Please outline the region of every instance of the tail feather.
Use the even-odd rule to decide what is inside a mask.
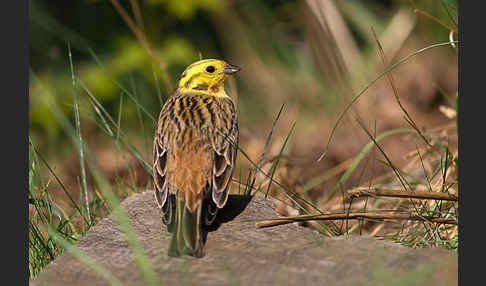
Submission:
[[[205,234],[201,225],[202,209],[202,202],[197,204],[193,213],[188,209],[185,200],[181,197],[176,198],[175,217],[173,221],[173,225],[168,225],[168,229],[173,233],[171,242],[169,247],[168,256],[177,257],[185,254],[197,257],[204,257],[204,248]]]

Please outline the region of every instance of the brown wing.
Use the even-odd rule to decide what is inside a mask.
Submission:
[[[172,219],[172,204],[169,198],[169,186],[166,173],[167,153],[167,148],[168,140],[162,136],[161,129],[165,128],[167,117],[167,110],[168,104],[165,104],[163,109],[159,117],[158,125],[155,132],[153,151],[153,170],[154,192],[156,201],[164,216],[164,223],[170,224]]]
[[[226,203],[228,197],[231,178],[234,170],[237,153],[238,135],[238,127],[236,114],[233,103],[228,99],[224,99],[220,102],[219,123],[214,126],[218,127],[213,138],[214,158],[212,185],[212,199],[218,208],[222,208]]]
[[[166,170],[166,149],[159,144],[158,136],[156,136],[154,140],[154,146],[153,155],[154,153],[153,169],[154,183],[155,197],[159,207],[163,206],[167,198],[167,186],[165,178],[166,178],[165,174]]]

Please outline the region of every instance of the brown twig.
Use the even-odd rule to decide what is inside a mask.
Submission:
[[[458,195],[442,192],[417,191],[408,191],[400,189],[373,188],[364,188],[357,188],[345,191],[348,197],[354,197],[356,198],[360,196],[375,196],[394,197],[405,198],[426,199],[441,200],[454,201],[458,201]]]
[[[257,228],[263,228],[287,224],[293,223],[295,222],[332,220],[364,219],[377,219],[405,220],[426,221],[434,223],[445,224],[457,224],[457,221],[453,219],[438,217],[433,217],[423,216],[416,213],[405,213],[383,212],[375,213],[358,212],[354,213],[344,213],[330,214],[311,216],[307,215],[284,218],[276,220],[267,220],[254,223]]]
[[[456,32],[457,30],[457,29],[451,26],[437,18],[438,17],[433,16],[427,12],[422,10],[418,9],[415,4],[412,0],[409,0],[409,1],[413,8],[413,12],[419,14],[421,14],[428,18],[445,27],[451,31]]]
[[[165,62],[161,60],[160,56],[156,53],[154,51],[150,43],[143,32],[142,27],[138,27],[130,16],[117,0],[110,0],[115,9],[120,15],[121,17],[135,36],[144,48],[152,59],[159,63],[161,70],[163,74],[163,79],[168,91],[170,92],[173,89],[170,76],[167,71],[167,66]]]
[[[143,31],[144,31],[144,27],[143,20],[139,4],[138,5],[138,0],[130,0],[131,5],[134,15],[135,18],[137,22],[138,27]]]

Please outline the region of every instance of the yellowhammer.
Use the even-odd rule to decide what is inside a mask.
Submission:
[[[156,200],[163,213],[163,220],[169,231],[173,233],[168,253],[170,257],[186,254],[198,257],[204,256],[204,247],[206,236],[201,229],[212,224],[218,210],[224,206],[228,198],[230,181],[233,173],[237,152],[238,128],[236,111],[232,100],[225,91],[224,86],[226,79],[241,69],[221,60],[208,59],[195,62],[182,73],[174,93],[164,104],[160,113],[154,139],[153,162],[154,191]]]

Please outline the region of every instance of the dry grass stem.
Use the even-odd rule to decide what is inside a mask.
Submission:
[[[393,72],[386,73],[386,77],[393,91],[396,101],[400,108],[403,112],[405,116],[405,119],[413,129],[415,129],[417,132],[422,138],[427,145],[432,146],[429,142],[424,136],[408,112],[402,104],[398,93],[398,89],[396,87],[394,83],[394,79],[392,73]],[[387,59],[385,55],[384,50],[372,26],[371,29],[372,33],[377,45],[379,54],[382,60],[385,70],[387,67]]]
[[[442,192],[436,192],[413,190],[415,191],[408,191],[400,189],[378,188],[368,188],[362,187],[345,191],[348,197],[373,196],[395,197],[404,198],[429,199],[437,200],[458,201],[458,195],[454,194]]]
[[[292,223],[296,222],[313,221],[338,220],[361,219],[367,219],[382,220],[386,219],[397,220],[404,220],[425,221],[433,223],[446,224],[451,224],[456,225],[457,221],[453,219],[438,217],[433,217],[423,216],[416,213],[406,213],[384,212],[375,213],[359,212],[354,213],[343,213],[320,215],[313,216],[311,217],[307,215],[303,216],[290,217],[277,220],[267,220],[254,223],[257,228],[261,228],[270,227]]]

